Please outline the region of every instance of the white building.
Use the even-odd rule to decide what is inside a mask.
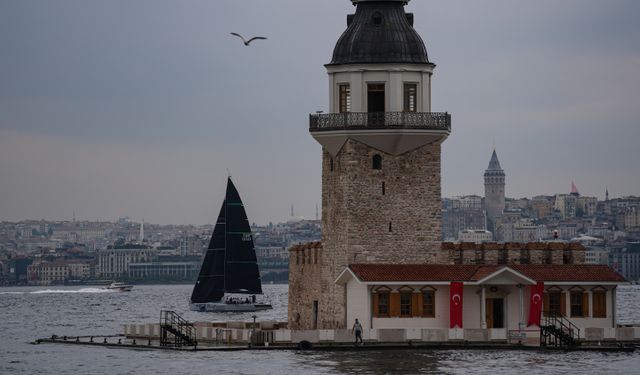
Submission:
[[[461,242],[470,242],[477,243],[490,242],[493,240],[493,236],[492,232],[485,230],[461,230],[458,234],[458,240]]]
[[[121,247],[114,247],[97,251],[96,259],[96,277],[103,278],[119,278],[128,274],[130,263],[141,263],[152,262],[157,258],[157,254],[156,250],[144,245],[125,245]]]
[[[532,321],[540,322],[540,316],[532,315],[531,304],[542,302],[538,314],[544,311],[542,319],[555,314],[584,332],[586,328],[594,329],[604,337],[615,333],[616,321],[615,312],[616,286],[627,283],[625,279],[608,266],[594,265],[521,265],[501,266],[416,264],[412,265],[354,264],[346,268],[335,282],[346,286],[347,302],[346,315],[349,322],[359,319],[365,330],[365,340],[367,330],[396,329],[421,329],[423,334],[441,336],[443,341],[454,339],[477,340],[479,336],[483,341],[504,340],[516,333],[525,340],[539,340],[541,330],[538,325],[528,325]],[[462,284],[460,292],[451,293],[454,282]],[[460,322],[454,325],[456,309],[461,309]],[[543,295],[532,291],[539,287]]]

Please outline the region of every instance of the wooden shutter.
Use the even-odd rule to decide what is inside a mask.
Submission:
[[[566,316],[566,294],[567,293],[563,292],[561,293],[560,294],[560,312],[561,316]]]
[[[417,317],[423,315],[421,314],[422,306],[422,300],[421,293],[412,293],[412,309],[411,316],[413,317]]]
[[[390,293],[390,317],[399,317],[400,315],[400,293]]]
[[[378,317],[379,315],[379,300],[378,293],[373,293],[372,299],[373,309],[373,315],[374,317]]]
[[[606,318],[606,292],[602,291],[595,291],[592,298],[593,318]]]
[[[586,318],[590,317],[589,316],[589,294],[586,292],[583,293],[582,304],[582,316]]]
[[[543,296],[543,312],[549,312],[549,295],[548,293],[544,293]]]

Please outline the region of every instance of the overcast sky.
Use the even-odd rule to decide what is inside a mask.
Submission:
[[[219,210],[229,168],[247,208],[250,221],[260,223],[288,220],[292,203],[297,216],[312,218],[321,199],[321,148],[308,133],[308,113],[328,109],[328,82],[324,64],[330,61],[334,44],[346,27],[346,16],[355,10],[349,0],[217,0],[213,1],[166,0],[0,0],[0,220],[43,219],[70,219],[74,211],[80,220],[112,220],[124,216],[156,223],[213,223]],[[429,59],[437,65],[433,79],[432,109],[452,113],[453,132],[442,147],[443,196],[483,193],[483,177],[494,143],[507,177],[507,196],[518,197],[569,192],[572,179],[582,194],[603,198],[606,187],[612,196],[640,194],[639,142],[640,138],[640,3],[636,0],[535,0],[412,0],[406,10],[415,14],[415,27],[426,43]],[[228,33],[268,36],[247,47]]]

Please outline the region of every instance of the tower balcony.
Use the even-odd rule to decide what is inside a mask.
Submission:
[[[447,138],[451,131],[451,114],[444,112],[347,112],[343,113],[311,114],[309,129],[312,136],[329,152],[335,157],[348,139],[352,139],[389,154],[399,155],[421,147],[427,145],[440,142]]]
[[[446,112],[346,112],[342,113],[310,114],[309,132],[342,130],[387,129],[414,129],[444,131],[450,134],[451,128],[451,115]]]

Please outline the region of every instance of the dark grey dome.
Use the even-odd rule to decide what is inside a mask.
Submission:
[[[404,10],[405,2],[391,0],[389,1],[366,1],[358,2],[355,14],[348,16],[348,27],[336,44],[330,65],[368,63],[404,63],[429,64],[426,48],[423,41],[413,27],[413,14],[407,14]]]

